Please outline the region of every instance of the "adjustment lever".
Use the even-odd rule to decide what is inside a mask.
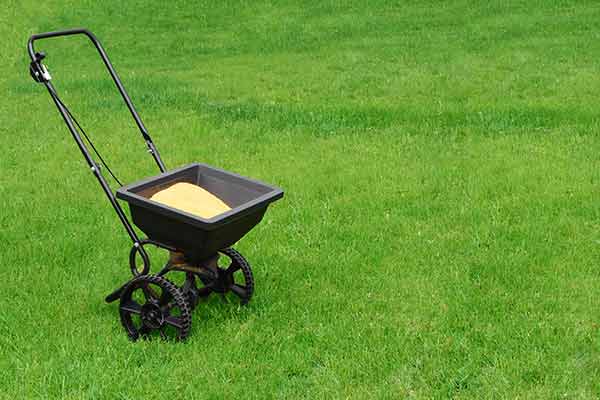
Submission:
[[[30,63],[30,74],[35,81],[40,83],[47,82],[51,80],[51,76],[46,67],[41,61],[47,56],[44,52],[36,52],[35,55],[35,60]]]

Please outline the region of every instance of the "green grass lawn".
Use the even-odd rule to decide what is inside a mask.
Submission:
[[[558,1],[464,2],[356,2],[269,3],[245,2],[42,2],[9,0],[0,12],[2,62],[0,116],[0,399],[117,399],[252,398],[361,399],[442,398],[600,398],[600,6],[591,2]],[[30,79],[25,45],[30,33],[85,25],[101,39],[169,168],[198,160],[275,184],[286,190],[285,198],[269,209],[262,223],[236,245],[253,265],[257,293],[247,308],[212,297],[195,310],[191,335],[187,343],[129,342],[120,324],[117,304],[104,304],[104,296],[128,279],[129,239],[86,166],[45,89]],[[158,172],[93,47],[83,38],[40,41],[57,88],[122,180],[130,182]],[[166,256],[154,251],[154,261]]]

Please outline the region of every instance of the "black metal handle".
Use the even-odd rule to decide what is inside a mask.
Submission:
[[[149,150],[156,162],[161,172],[167,171],[161,158],[132,102],[101,44],[93,33],[87,29],[83,28],[77,28],[66,30],[41,33],[32,35],[29,39],[28,44],[28,49],[29,55],[32,61],[32,76],[34,76],[36,70],[43,71],[44,69],[41,64],[41,53],[36,53],[34,46],[35,41],[41,39],[63,36],[77,35],[82,34],[88,37],[94,45],[99,53],[115,84],[126,104],[140,131],[147,144]]]
[[[46,32],[32,35],[29,39],[28,44],[28,51],[32,61],[36,61],[35,51],[33,45],[36,40],[41,39],[53,37],[63,36],[79,34],[83,34],[89,37],[99,50],[104,59],[106,55],[99,42],[95,36],[92,32],[84,28],[77,28],[74,29],[59,31]]]
[[[28,43],[28,51],[31,58],[30,71],[33,78],[44,85],[53,99],[55,104],[91,170],[94,174],[134,244],[142,255],[145,267],[143,273],[147,273],[149,266],[149,258],[138,236],[121,207],[118,203],[110,187],[106,181],[75,126],[71,115],[57,95],[49,74],[42,61],[45,56],[43,52],[36,52],[33,45],[36,40],[54,37],[82,34],[88,37],[95,46],[138,126],[149,150],[162,172],[166,171],[159,154],[145,128],[118,76],[99,41],[88,29],[75,29],[35,34],[30,37]]]

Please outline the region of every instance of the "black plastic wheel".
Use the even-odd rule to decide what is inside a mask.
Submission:
[[[194,287],[197,297],[205,297],[212,293],[219,293],[223,295],[230,292],[234,294],[240,301],[244,305],[250,301],[254,291],[254,279],[250,265],[244,257],[239,252],[232,248],[228,248],[218,251],[227,258],[227,262],[220,262],[218,266],[213,266],[208,268],[209,274],[197,274],[198,278],[205,285],[199,288]]]
[[[254,279],[250,264],[238,251],[232,248],[227,248],[219,251],[221,253],[228,257],[230,261],[226,267],[218,269],[223,270],[229,285],[228,289],[238,297],[239,297],[242,304],[247,304],[250,300],[254,291]]]
[[[190,307],[186,298],[174,284],[164,277],[151,275],[142,275],[132,280],[126,287],[121,294],[119,310],[122,324],[131,340],[137,340],[140,336],[148,338],[157,333],[163,339],[185,340],[189,334],[191,326],[191,318]]]

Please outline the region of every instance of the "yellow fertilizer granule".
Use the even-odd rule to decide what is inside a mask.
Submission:
[[[180,182],[173,185],[168,188],[155,193],[150,199],[157,202],[164,204],[170,207],[182,210],[188,213],[193,214],[208,219],[232,209],[220,199],[204,189],[191,183]]]

